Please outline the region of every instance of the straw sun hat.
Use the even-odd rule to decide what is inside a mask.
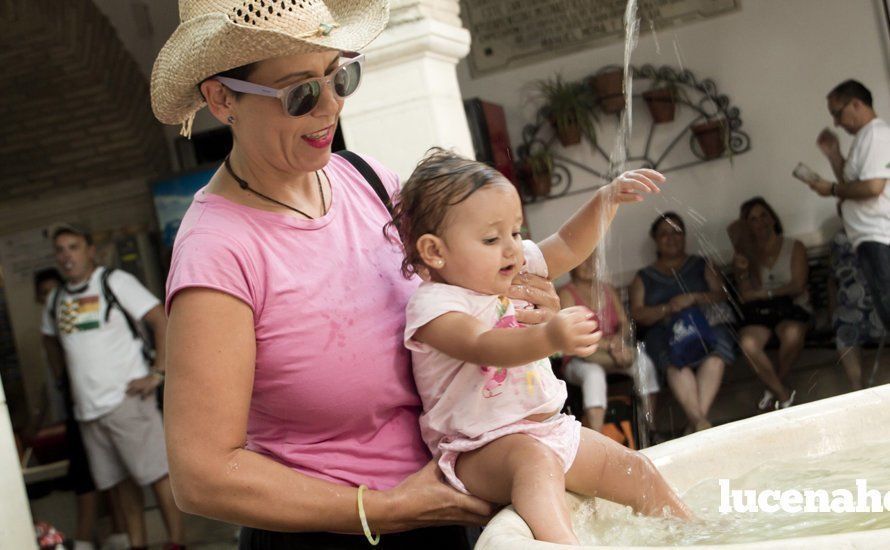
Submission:
[[[151,101],[155,116],[165,124],[183,124],[183,134],[189,136],[194,115],[205,103],[198,87],[203,80],[224,71],[266,59],[296,54],[336,50],[343,51],[357,51],[373,40],[385,27],[389,14],[389,0],[179,0],[180,24],[158,54],[151,75]]]

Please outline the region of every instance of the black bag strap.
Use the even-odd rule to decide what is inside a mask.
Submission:
[[[349,150],[342,150],[335,153],[349,162],[352,166],[356,168],[373,189],[392,217],[393,209],[391,199],[378,175],[370,165],[359,155]]]
[[[142,343],[142,353],[146,360],[153,364],[155,353],[153,345],[145,331],[140,328],[139,321],[133,318],[122,305],[112,290],[109,283],[109,277],[116,270],[113,268],[106,268],[100,279],[102,292],[107,304],[107,307],[104,319],[107,324],[112,308],[116,307],[123,315],[134,339],[138,338]]]
[[[56,336],[60,335],[58,329],[57,313],[57,309],[60,301],[63,288],[63,285],[58,285],[53,291],[51,302],[50,310],[49,312],[52,323],[56,331]]]
[[[137,326],[135,321],[122,305],[112,290],[108,281],[110,276],[115,270],[112,268],[106,268],[103,272],[100,279],[101,283],[101,287],[107,306],[106,312],[104,316],[104,320],[107,324],[109,320],[111,311],[115,307],[121,311],[134,338],[142,338],[142,335]]]

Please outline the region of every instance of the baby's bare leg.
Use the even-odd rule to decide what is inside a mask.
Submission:
[[[636,512],[652,516],[660,515],[666,505],[673,516],[687,519],[692,517],[692,513],[672,489],[647,457],[623,446],[597,432],[582,427],[579,450],[565,480],[566,487],[571,491],[588,496],[595,496],[632,507]]]
[[[565,479],[562,463],[553,451],[530,436],[519,434],[511,434],[498,439],[479,449],[459,455],[455,469],[457,476],[464,484],[469,492],[482,499],[503,504],[513,504],[517,512],[530,527],[535,538],[542,541],[567,544],[578,544],[577,539],[572,529],[569,510],[565,500]]]

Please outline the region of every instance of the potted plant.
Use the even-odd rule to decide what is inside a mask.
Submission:
[[[595,92],[598,99],[599,106],[605,113],[612,114],[620,112],[625,107],[625,102],[623,90],[624,82],[624,73],[622,68],[618,67],[610,67],[600,72],[592,77],[590,84]]]
[[[642,96],[646,104],[654,122],[657,124],[671,122],[675,119],[676,106],[677,102],[683,99],[688,101],[683,90],[675,82],[664,79],[660,77],[656,77],[647,91],[643,92]]]
[[[537,81],[536,86],[539,99],[543,104],[542,113],[553,127],[560,142],[564,147],[580,143],[582,136],[595,143],[595,119],[594,102],[589,90],[578,82],[567,82],[558,74],[555,78]]]
[[[702,122],[691,126],[691,130],[698,144],[704,159],[711,160],[722,156],[727,149],[728,134],[727,130],[726,123],[723,119],[709,119]]]
[[[549,195],[551,190],[552,180],[553,160],[550,151],[546,147],[542,147],[529,153],[524,162],[524,168],[525,178],[530,194],[535,197],[545,197]]]

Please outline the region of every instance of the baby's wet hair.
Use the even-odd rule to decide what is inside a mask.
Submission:
[[[494,168],[484,163],[466,158],[445,149],[434,147],[429,150],[406,181],[396,197],[392,221],[384,227],[384,233],[395,242],[389,230],[395,227],[405,254],[400,268],[404,277],[409,278],[426,268],[417,248],[417,240],[424,234],[441,235],[450,208],[464,201],[481,188],[498,181],[505,181],[504,176]]]

